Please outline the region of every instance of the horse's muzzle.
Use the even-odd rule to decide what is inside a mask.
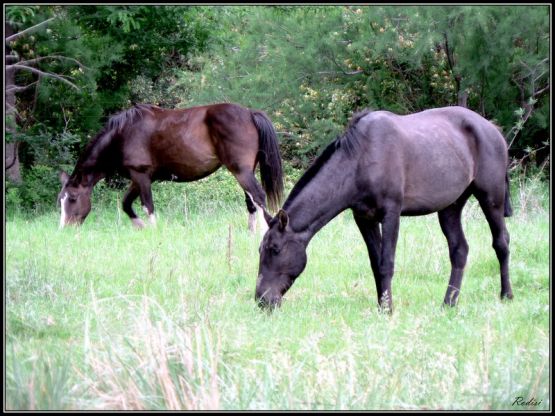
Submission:
[[[281,306],[282,296],[280,293],[272,293],[269,291],[264,291],[266,292],[261,291],[257,288],[255,296],[255,300],[257,304],[260,308],[265,310],[277,308]]]
[[[270,298],[266,297],[256,297],[256,301],[258,306],[263,310],[272,311],[272,310],[280,307],[282,299],[281,296],[275,296]]]
[[[81,226],[83,223],[85,219],[86,218],[79,218],[74,217],[66,219],[64,221],[60,221],[59,228],[63,228],[67,226]]]

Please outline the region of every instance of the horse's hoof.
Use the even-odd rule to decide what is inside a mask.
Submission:
[[[137,218],[133,218],[132,221],[134,228],[139,229],[141,229],[145,227],[145,225],[144,223],[141,219]]]
[[[449,300],[444,300],[442,304],[442,307],[447,308],[453,308],[458,305],[457,304],[458,299],[452,300],[451,300],[447,299]]]
[[[392,316],[393,312],[393,306],[388,304],[382,305],[379,304],[378,307],[378,313],[385,315]]]
[[[514,297],[512,292],[507,292],[509,293],[501,293],[500,297],[502,301],[503,300],[511,301]]]

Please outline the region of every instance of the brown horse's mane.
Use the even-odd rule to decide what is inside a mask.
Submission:
[[[97,165],[102,154],[110,145],[114,137],[121,133],[127,126],[132,124],[144,116],[145,113],[152,114],[152,110],[160,107],[149,104],[138,104],[128,109],[120,112],[110,117],[108,121],[99,133],[91,139],[82,152],[75,166],[75,169],[70,177],[70,181],[80,183],[82,174],[94,169]]]

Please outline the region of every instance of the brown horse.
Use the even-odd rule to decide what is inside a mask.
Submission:
[[[81,224],[91,210],[91,190],[101,178],[117,173],[132,180],[123,200],[123,209],[139,229],[145,225],[137,216],[131,206],[138,196],[151,222],[155,223],[151,186],[151,182],[169,180],[183,182],[193,181],[206,177],[223,165],[235,176],[244,191],[249,215],[249,227],[252,231],[255,226],[255,213],[263,214],[265,221],[261,221],[261,227],[267,227],[270,216],[266,211],[266,194],[270,209],[275,211],[279,206],[283,191],[283,178],[280,154],[275,131],[268,117],[261,111],[248,109],[236,104],[223,103],[184,109],[164,109],[150,105],[137,105],[110,118],[103,130],[91,140],[80,157],[71,175],[61,172],[62,189],[58,197],[61,204],[60,228],[70,223]],[[254,172],[259,162],[262,186],[257,182]]]

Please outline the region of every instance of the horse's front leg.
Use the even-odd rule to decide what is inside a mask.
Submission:
[[[381,310],[389,313],[393,313],[393,306],[391,286],[394,269],[395,254],[399,230],[400,218],[400,207],[392,207],[385,212],[382,222],[382,242],[379,266],[380,284],[377,284],[378,290],[379,305]]]
[[[377,289],[378,301],[380,301],[382,290],[382,280],[379,267],[380,265],[382,238],[379,223],[373,220],[367,218],[360,214],[354,213],[354,218],[366,244],[371,266]]]
[[[138,188],[141,201],[143,208],[147,214],[152,225],[156,225],[156,219],[154,213],[154,208],[152,196],[151,185],[151,178],[149,174],[144,172],[140,172],[134,169],[130,169],[130,176],[134,186]]]
[[[139,229],[144,227],[143,221],[138,217],[133,209],[132,205],[135,200],[139,197],[139,189],[133,181],[130,186],[126,192],[122,203],[123,211],[128,215],[132,222],[135,227]]]

